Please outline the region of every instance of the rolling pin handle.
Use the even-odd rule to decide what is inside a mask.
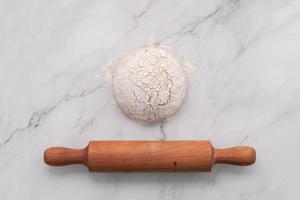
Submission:
[[[214,163],[220,163],[236,165],[244,166],[251,165],[254,163],[255,163],[256,158],[256,154],[255,149],[252,148],[247,146],[236,146],[238,147],[234,147],[222,149],[215,149],[214,152]]]
[[[85,147],[85,149],[74,149],[62,147],[53,147],[45,150],[44,155],[44,160],[48,165],[55,166],[61,166],[75,164],[86,164],[87,155],[87,151]]]

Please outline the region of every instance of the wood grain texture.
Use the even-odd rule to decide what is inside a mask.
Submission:
[[[72,149],[61,147],[53,147],[46,150],[44,156],[45,163],[54,166],[59,166],[73,164],[85,164],[91,172],[182,172],[205,171],[210,171],[214,163],[223,163],[239,165],[252,165],[255,161],[255,150],[250,147],[235,147],[224,149],[214,149],[209,141],[91,141],[87,147],[83,149]]]
[[[91,171],[136,171],[134,172],[140,171],[144,172],[149,171],[210,171],[213,160],[213,149],[208,141],[200,141],[196,142],[188,141],[172,141],[168,142],[158,141],[119,141],[105,142],[93,141],[89,143],[88,154],[88,166]]]

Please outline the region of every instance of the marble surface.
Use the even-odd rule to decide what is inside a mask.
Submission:
[[[0,199],[108,199],[231,199],[300,199],[300,172],[300,144],[300,0],[263,0],[259,1],[237,0],[189,0],[185,1],[173,0],[126,1],[96,0],[80,1],[72,0],[50,1],[30,0],[26,1],[0,0]],[[73,166],[61,168],[50,168],[43,163],[43,150],[50,146],[84,147],[88,141],[96,139],[210,139],[216,147],[239,145],[251,145],[257,149],[257,163],[253,166],[244,168],[232,166],[217,165],[211,173],[166,174],[162,173],[138,174],[103,174],[89,173],[84,166]],[[110,61],[127,51],[141,47],[150,41],[171,46],[184,59],[195,67],[195,71],[190,75],[188,96],[182,108],[173,118],[163,123],[149,126],[143,125],[126,118],[115,105],[110,87],[103,81],[104,73],[102,69]]]

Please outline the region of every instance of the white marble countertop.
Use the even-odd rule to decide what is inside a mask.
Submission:
[[[77,1],[73,0],[51,1],[16,1],[0,0],[0,200],[15,199],[131,199],[178,199],[300,199],[300,155],[300,80],[300,0],[272,0],[252,1],[242,0],[184,1],[160,0],[138,1],[131,0],[123,1]],[[50,146],[84,147],[89,141],[97,139],[210,139],[217,148],[235,145],[250,145],[257,149],[257,163],[250,167],[241,167],[221,165],[215,166],[213,173],[197,173],[103,174],[89,173],[84,166],[72,166],[60,168],[47,167],[43,162],[43,150]],[[104,66],[122,53],[145,45],[150,39],[173,47],[177,53],[197,68],[190,78],[188,96],[182,108],[173,118],[164,123],[150,126],[142,125],[124,117],[112,100],[112,91],[102,80]]]

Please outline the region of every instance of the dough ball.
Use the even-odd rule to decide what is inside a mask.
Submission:
[[[175,114],[175,113],[182,104],[186,94],[187,86],[187,79],[182,65],[178,59],[170,52],[160,47],[148,46],[129,53],[121,59],[120,59],[113,75],[113,88],[114,96],[121,110],[130,118],[146,122],[154,122],[161,121]]]

